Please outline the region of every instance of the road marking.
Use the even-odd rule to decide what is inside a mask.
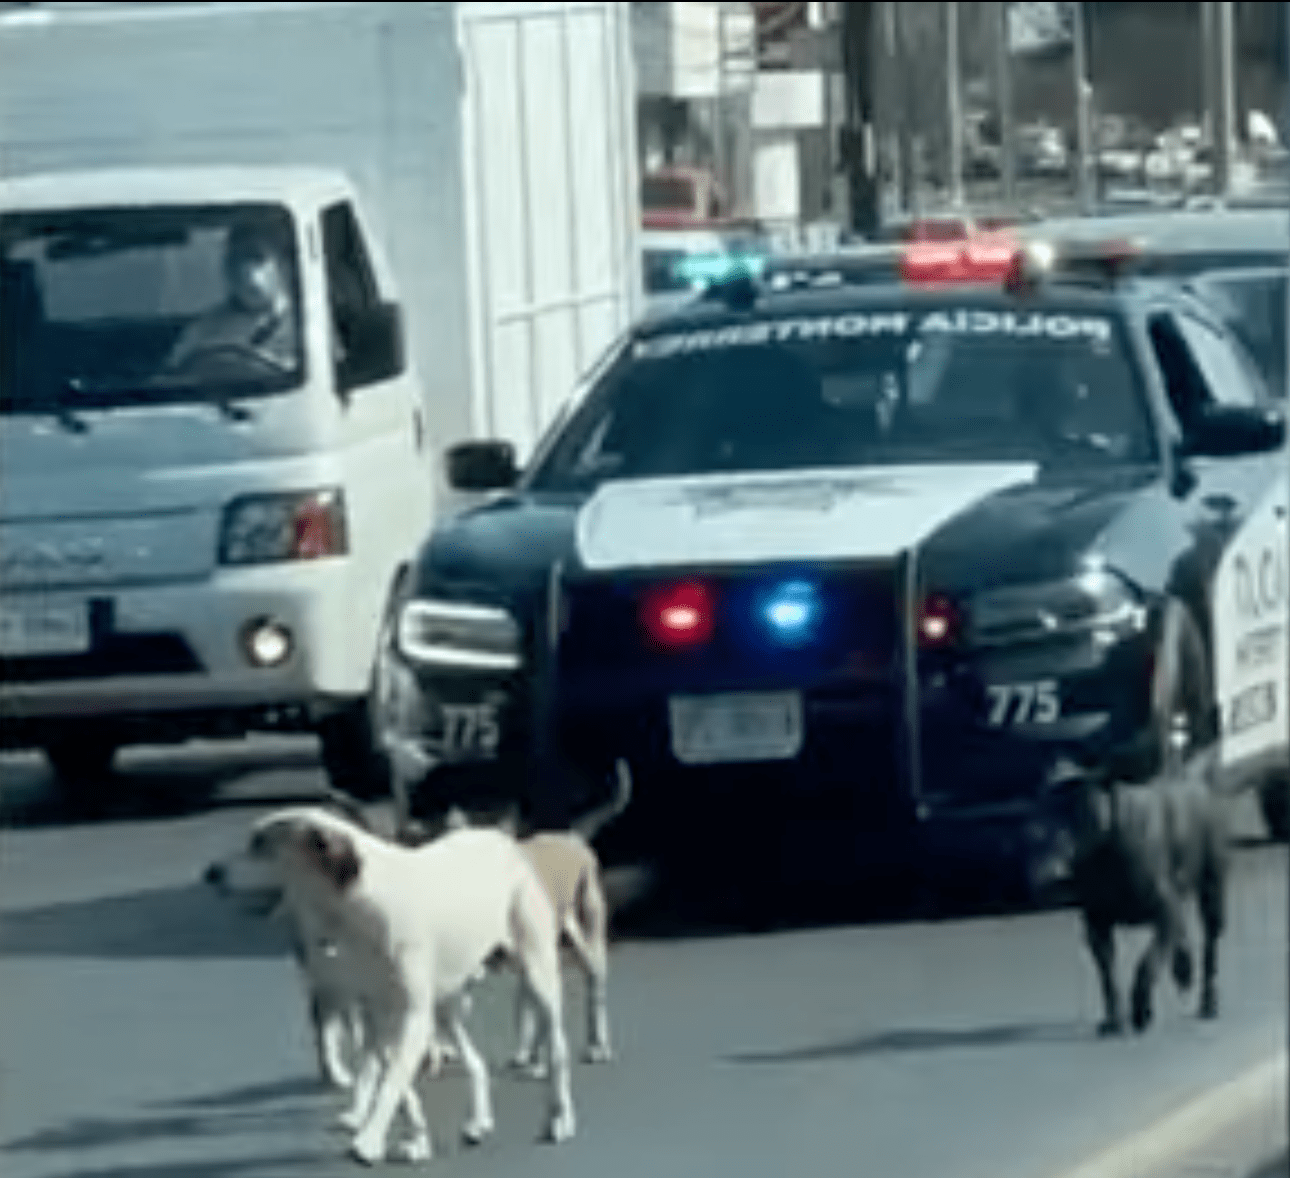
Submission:
[[[1249,1163],[1242,1173],[1260,1164],[1287,1140],[1287,1054],[1283,1050],[1236,1079],[1201,1095],[1142,1131],[1120,1141],[1071,1170],[1062,1173],[1059,1178],[1178,1178],[1182,1175],[1207,1172],[1200,1156],[1208,1145],[1240,1125],[1260,1126],[1265,1135],[1270,1125],[1280,1140],[1260,1142],[1260,1156],[1244,1159]]]

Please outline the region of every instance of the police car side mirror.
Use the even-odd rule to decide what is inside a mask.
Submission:
[[[515,485],[519,475],[513,444],[504,441],[487,440],[462,442],[446,450],[447,479],[452,489],[464,491],[483,491],[507,489]]]
[[[347,315],[344,324],[338,329],[342,346],[342,354],[337,366],[337,380],[339,391],[343,393],[392,379],[401,373],[405,366],[404,337],[401,310],[396,303],[380,303],[366,306]]]
[[[1185,451],[1188,456],[1223,457],[1262,453],[1280,449],[1286,442],[1286,424],[1284,414],[1279,408],[1223,405],[1206,405],[1188,425],[1185,436]]]

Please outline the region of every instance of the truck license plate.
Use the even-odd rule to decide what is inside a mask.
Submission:
[[[669,699],[669,721],[673,754],[684,764],[706,764],[790,759],[799,753],[803,740],[802,703],[799,692],[776,693],[738,693],[704,696],[674,696]]]
[[[0,605],[0,656],[9,657],[74,654],[87,652],[91,645],[88,609],[84,602],[66,603],[8,603]]]

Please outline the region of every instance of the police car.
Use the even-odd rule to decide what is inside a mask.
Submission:
[[[1100,762],[1133,779],[1216,738],[1232,788],[1283,774],[1287,755],[1287,477],[1284,417],[1220,318],[1184,290],[1086,266],[1046,279],[1043,250],[1027,247],[990,283],[876,286],[817,270],[799,285],[732,281],[681,313],[637,327],[604,361],[519,473],[504,442],[465,442],[447,455],[456,486],[495,494],[439,526],[425,543],[387,667],[401,688],[396,739],[416,753],[398,794],[405,816],[491,790],[520,797],[539,822],[558,822],[597,800],[615,758],[627,759],[636,784],[625,827],[664,841],[702,810],[815,824],[807,845],[859,863],[887,854],[978,845],[1059,874],[1063,836],[1046,809],[1044,782],[1060,756]]]

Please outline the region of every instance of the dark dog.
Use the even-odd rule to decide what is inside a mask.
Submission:
[[[1136,969],[1131,996],[1131,1024],[1137,1032],[1151,1024],[1154,982],[1164,960],[1169,960],[1175,982],[1185,992],[1194,978],[1185,914],[1189,899],[1197,903],[1203,937],[1198,1015],[1213,1019],[1218,1014],[1218,941],[1223,931],[1229,838],[1223,805],[1213,786],[1217,751],[1212,747],[1192,758],[1177,771],[1141,784],[1124,784],[1065,763],[1054,772],[1053,787],[1074,839],[1073,884],[1088,943],[1099,977],[1105,1009],[1099,1034],[1116,1035],[1124,1030],[1123,1008],[1116,979],[1114,933],[1116,926],[1149,925],[1154,934]]]

